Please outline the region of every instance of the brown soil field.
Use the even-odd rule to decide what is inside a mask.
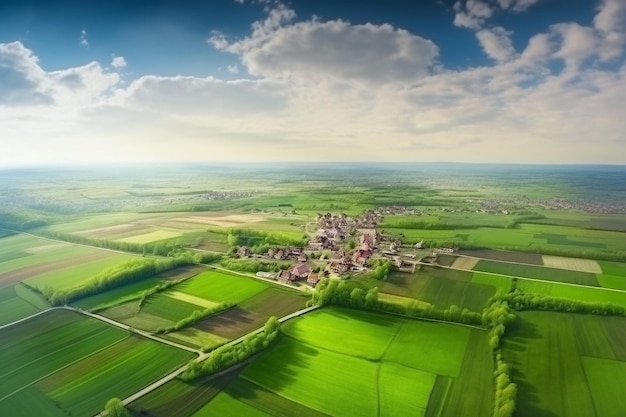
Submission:
[[[303,308],[308,298],[291,292],[275,288],[268,288],[268,289],[219,315],[211,317],[196,324],[194,328],[212,333],[225,338],[234,339],[259,328],[262,327],[270,316],[282,317]]]

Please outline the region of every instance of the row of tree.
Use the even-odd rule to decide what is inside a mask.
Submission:
[[[239,246],[247,246],[252,248],[261,246],[266,247],[269,249],[270,245],[287,246],[305,246],[308,237],[305,233],[301,238],[293,238],[280,233],[264,232],[255,230],[234,228],[227,231],[227,242],[230,247]]]
[[[517,385],[511,381],[511,375],[512,367],[503,360],[500,353],[496,353],[495,358],[495,370],[494,374],[495,380],[495,390],[494,413],[494,417],[512,417],[516,409]]]
[[[154,259],[133,259],[108,269],[94,276],[81,286],[65,290],[58,289],[51,286],[44,287],[40,292],[53,305],[63,305],[93,295],[156,275],[160,273],[193,263],[186,257],[180,258]]]
[[[605,302],[590,302],[560,298],[536,294],[524,293],[518,289],[502,297],[502,299],[507,301],[512,308],[516,310],[544,310],[565,312],[584,313],[600,315],[615,315],[624,316],[626,311],[624,307]]]
[[[280,323],[276,317],[272,316],[266,322],[264,326],[264,330],[256,334],[247,336],[242,342],[235,345],[225,345],[213,351],[207,359],[201,362],[193,360],[189,363],[188,369],[178,377],[184,381],[190,381],[200,377],[210,375],[226,369],[249,358],[255,354],[266,348],[277,338],[280,331]]]
[[[211,316],[221,312],[234,306],[234,303],[228,303],[224,302],[216,305],[210,308],[205,309],[201,311],[199,310],[194,311],[192,314],[182,319],[177,322],[172,326],[164,328],[157,328],[155,332],[162,334],[180,330],[191,325]]]
[[[260,271],[271,272],[276,272],[280,271],[281,267],[280,263],[271,261],[267,262],[251,259],[240,259],[223,257],[220,262],[220,265],[225,268],[239,271],[244,272],[255,273]]]

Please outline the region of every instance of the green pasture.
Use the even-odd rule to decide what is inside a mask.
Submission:
[[[478,272],[474,272],[472,276],[472,282],[478,284],[491,286],[495,288],[495,296],[503,295],[509,292],[512,286],[513,280],[511,277],[503,276],[499,275],[489,274]]]
[[[153,295],[147,298],[141,308],[141,312],[145,314],[161,317],[170,321],[176,322],[191,315],[196,311],[203,311],[205,307],[176,299],[167,295],[167,292],[166,292]]]
[[[109,253],[100,259],[84,262],[79,258],[70,263],[69,261],[64,267],[34,275],[24,280],[25,282],[34,287],[41,289],[48,287],[52,287],[58,290],[66,290],[83,285],[96,275],[108,269],[134,258],[129,255],[114,253]]]
[[[20,284],[16,284],[11,286],[0,288],[0,326],[27,317],[40,311],[48,307],[47,303],[37,294]]]
[[[192,278],[177,286],[177,291],[204,298],[211,301],[222,302],[238,303],[259,293],[270,286],[269,284],[247,277],[216,270],[212,270],[200,274]]]
[[[284,323],[282,329],[284,334],[277,345],[245,369],[241,376],[263,388],[302,405],[333,416],[428,415],[428,408],[447,409],[441,404],[428,404],[439,375],[451,375],[449,381],[438,398],[450,411],[442,411],[445,416],[475,416],[491,409],[492,361],[486,338],[486,332],[468,327],[425,321],[414,320],[342,308],[324,308]],[[478,397],[466,411],[455,406],[465,400],[472,386]],[[250,387],[241,394],[246,400],[255,399],[257,389]],[[467,367],[464,361],[475,361],[474,365]],[[485,391],[475,388],[477,384]]]
[[[617,332],[611,328],[617,323],[623,329],[626,318],[528,311],[519,313],[518,322],[504,339],[503,350],[504,358],[514,366],[513,379],[518,385],[517,416],[552,415],[598,417],[623,415],[623,395],[619,395],[626,387],[626,379],[620,371],[626,364],[615,360],[616,354],[624,351],[622,331]]]
[[[626,307],[626,292],[619,291],[615,291],[598,287],[583,287],[550,282],[545,282],[522,280],[517,280],[517,288],[527,293],[535,294],[588,302],[609,303]]]

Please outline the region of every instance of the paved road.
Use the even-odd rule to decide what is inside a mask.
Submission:
[[[164,385],[177,377],[188,369],[189,365],[187,364],[174,371],[149,385],[143,389],[128,397],[122,400],[123,404],[126,406]],[[318,308],[318,306],[314,306],[297,311],[277,320],[282,323],[288,320],[305,314]],[[265,329],[262,327],[231,341],[222,346],[230,346],[235,345],[243,341],[248,336],[257,334]],[[203,353],[195,360],[199,362],[204,360],[211,356],[212,352]],[[98,414],[94,417],[101,417],[101,414]],[[236,364],[233,366],[237,366],[240,364]]]

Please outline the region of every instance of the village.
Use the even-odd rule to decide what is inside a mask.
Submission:
[[[382,235],[375,227],[383,221],[383,215],[415,214],[414,210],[401,207],[385,207],[365,211],[362,215],[353,218],[343,214],[318,214],[316,218],[316,231],[311,237],[306,246],[272,247],[264,254],[253,254],[249,247],[240,245],[235,254],[240,258],[252,258],[285,261],[294,261],[291,266],[276,273],[258,271],[257,275],[264,278],[274,279],[284,284],[298,285],[305,282],[310,288],[315,288],[321,279],[325,277],[344,279],[353,273],[366,272],[380,262],[388,262],[396,268],[408,272],[414,272],[418,263],[436,263],[438,253],[453,253],[455,248],[443,248],[435,250],[426,250],[423,246],[423,241],[411,246],[409,253],[400,253],[401,242],[394,237]]]

